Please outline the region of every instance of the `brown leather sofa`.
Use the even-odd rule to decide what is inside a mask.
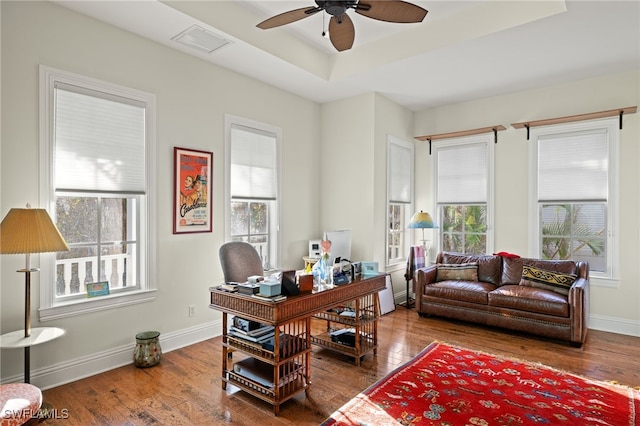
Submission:
[[[469,255],[447,252],[440,252],[435,264],[419,269],[415,273],[416,309],[421,316],[434,315],[530,333],[554,339],[569,341],[574,346],[580,347],[586,338],[589,307],[589,273],[588,264],[584,262],[544,260],[494,255]],[[455,270],[469,269],[473,275],[473,264],[477,264],[477,277],[469,276],[469,271],[462,273]],[[545,285],[550,278],[554,280],[567,280],[560,284]]]

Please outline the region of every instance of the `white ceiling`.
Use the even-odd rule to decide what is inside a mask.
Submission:
[[[328,39],[322,37],[323,12],[282,27],[266,30],[256,29],[256,24],[269,17],[293,9],[315,5],[313,0],[291,1],[278,0],[270,1],[158,1],[154,0],[64,1],[56,3],[166,45],[321,103],[369,92],[377,92],[414,111],[432,107],[614,73],[640,69],[640,1],[482,0],[411,1],[430,11],[420,24],[397,24],[377,21],[349,11],[357,32],[354,46],[350,51],[336,52]],[[209,54],[176,42],[172,38],[195,24],[231,41],[228,45]]]

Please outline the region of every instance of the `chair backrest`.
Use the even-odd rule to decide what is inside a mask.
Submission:
[[[255,249],[251,244],[244,242],[229,242],[222,245],[219,250],[219,257],[224,277],[225,282],[237,282],[242,283],[246,282],[249,276],[257,275],[262,276],[264,273],[262,263],[259,255]]]

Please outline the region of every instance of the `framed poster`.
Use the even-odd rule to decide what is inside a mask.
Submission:
[[[212,203],[210,178],[212,174],[213,160],[213,153],[183,148],[174,147],[174,221],[173,234],[208,232],[212,232]]]

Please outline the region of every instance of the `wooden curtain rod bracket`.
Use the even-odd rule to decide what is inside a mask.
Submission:
[[[622,130],[623,126],[623,118],[624,110],[621,110],[619,113],[619,129]]]
[[[419,136],[415,137],[416,140],[425,141],[429,142],[429,153],[431,156],[431,142],[435,140],[474,135],[487,133],[494,132],[494,143],[497,143],[497,132],[500,131],[506,130],[505,126],[499,125],[494,126],[486,127],[475,129],[455,132],[445,133],[433,135]]]
[[[522,128],[527,128],[527,141],[530,137],[529,131],[530,127],[558,124],[579,121],[619,116],[619,128],[623,129],[623,114],[637,113],[637,106],[631,106],[633,107],[628,107],[591,113],[570,116],[532,121],[522,122],[516,123],[512,123],[512,127],[517,129]]]

